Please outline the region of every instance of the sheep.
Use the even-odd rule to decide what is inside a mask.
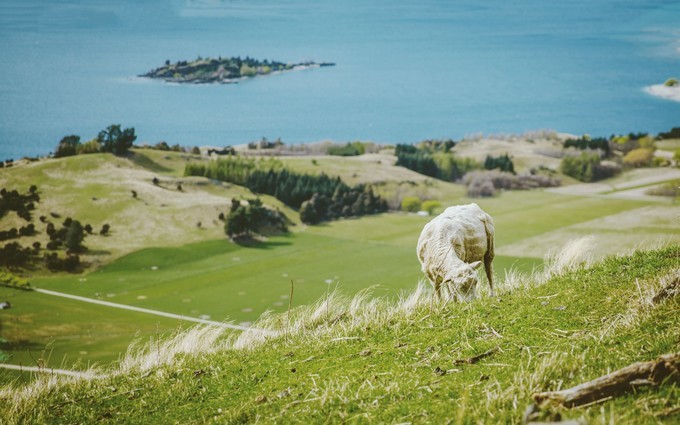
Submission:
[[[477,271],[483,261],[492,297],[494,297],[492,261],[494,257],[494,226],[492,218],[475,203],[467,205],[452,206],[426,224],[419,238],[417,246],[417,255],[422,266],[422,270],[433,286],[438,299],[442,300],[441,289],[442,284],[446,285],[450,296],[454,296],[454,300],[458,299],[470,301],[476,297]]]

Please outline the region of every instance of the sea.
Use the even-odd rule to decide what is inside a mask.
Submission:
[[[63,136],[77,134],[85,142],[112,123],[136,128],[137,144],[164,142],[186,146],[229,146],[267,138],[294,144],[328,140],[339,142],[359,140],[381,143],[411,143],[434,138],[460,139],[474,135],[520,134],[541,129],[600,137],[631,132],[657,133],[680,125],[680,102],[654,97],[644,88],[680,75],[680,1],[580,0],[554,2],[542,0],[88,0],[0,0],[0,160],[50,154]],[[303,61],[334,62],[337,66],[283,73],[225,85],[177,85],[137,77],[165,63],[199,58],[240,56],[294,63]]]

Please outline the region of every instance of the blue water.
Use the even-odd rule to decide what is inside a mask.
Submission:
[[[680,4],[676,1],[637,1],[587,0],[556,2],[533,0],[504,1],[288,0],[210,1],[54,0],[1,0],[0,9],[0,159],[48,154],[65,134],[78,134],[86,141],[113,122],[136,127],[139,142],[221,146],[280,136],[288,144],[328,139],[341,141],[361,139],[392,143],[446,137],[458,139],[472,133],[514,133],[542,129],[597,135],[643,131],[656,133],[680,125],[680,103],[648,96],[642,88],[680,74]],[[200,86],[172,85],[134,77],[170,61],[192,59],[198,56],[244,56],[288,62],[310,60],[336,62],[337,66],[253,79],[236,85]]]

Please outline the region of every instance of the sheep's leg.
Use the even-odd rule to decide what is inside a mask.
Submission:
[[[489,284],[490,288],[491,297],[495,297],[493,285],[493,271],[492,264],[495,254],[494,229],[490,216],[487,221],[484,222],[487,239],[487,251],[484,256],[484,260],[485,270]]]
[[[494,289],[493,284],[493,270],[492,266],[493,256],[492,256],[487,253],[484,258],[484,262],[486,275],[489,283],[491,297],[495,297]]]

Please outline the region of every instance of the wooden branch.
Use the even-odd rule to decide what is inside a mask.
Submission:
[[[536,393],[532,396],[535,402],[541,404],[549,401],[569,407],[579,406],[590,403],[596,402],[604,398],[618,396],[641,386],[649,385],[657,386],[667,379],[674,381],[680,380],[680,352],[663,355],[653,361],[635,363],[624,368],[593,380],[565,390]]]
[[[670,282],[655,295],[652,300],[653,304],[657,304],[666,299],[676,296],[680,293],[680,277],[676,277]]]

